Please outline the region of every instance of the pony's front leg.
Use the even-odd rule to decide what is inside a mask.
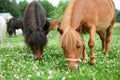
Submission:
[[[83,61],[84,63],[88,61],[88,56],[87,56],[85,47],[83,35],[81,35],[83,42],[82,40],[83,44],[83,53],[82,51]]]
[[[14,33],[16,37],[16,30],[14,28]]]
[[[95,42],[94,44],[94,39],[96,31],[95,25],[94,27],[93,25],[90,29],[90,38],[88,43],[90,50],[90,64],[92,64],[92,65],[96,63],[94,52],[94,46]]]
[[[87,62],[88,60],[88,55],[87,57],[85,46],[84,47],[83,52],[82,56],[83,54],[83,62]]]

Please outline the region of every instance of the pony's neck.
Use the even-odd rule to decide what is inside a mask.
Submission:
[[[78,28],[80,23],[81,17],[80,15],[79,17],[80,13],[80,9],[79,8],[81,4],[82,6],[82,1],[80,0],[71,0],[71,1],[68,6],[65,13],[63,18],[63,22],[61,24],[63,27],[63,29],[67,26],[68,28],[68,26],[74,29]],[[63,24],[64,24],[65,25],[63,25]]]
[[[72,12],[74,4],[76,1],[77,0],[71,0],[73,1],[69,1],[71,2],[69,3],[67,8],[66,9],[65,13],[64,14],[63,20],[61,24],[63,28],[63,29],[67,26],[68,28],[68,26],[71,27],[72,27],[71,24],[72,15],[71,17],[72,13]]]

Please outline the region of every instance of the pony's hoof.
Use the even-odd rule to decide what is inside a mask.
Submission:
[[[83,59],[83,63],[84,63],[88,62],[88,59]]]
[[[105,54],[105,49],[103,49],[102,50]]]
[[[94,60],[93,58],[90,62],[91,65],[94,65],[96,62],[95,58]]]
[[[108,56],[108,54],[104,54],[106,55],[107,58]]]

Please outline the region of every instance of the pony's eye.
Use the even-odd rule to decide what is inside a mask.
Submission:
[[[81,48],[79,47],[81,46],[76,46],[77,49]]]

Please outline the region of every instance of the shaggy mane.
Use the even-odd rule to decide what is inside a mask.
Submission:
[[[72,49],[72,50],[76,48],[77,41],[81,43],[80,44],[84,43],[82,41],[82,39],[79,33],[73,29],[71,28],[66,28],[68,29],[64,30],[64,32],[61,36],[60,39],[60,43],[61,47],[63,47],[67,49],[68,50]]]

